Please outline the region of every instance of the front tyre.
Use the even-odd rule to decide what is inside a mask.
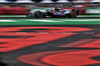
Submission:
[[[69,18],[77,18],[77,14],[76,11],[72,11],[69,15]]]
[[[43,13],[41,11],[37,11],[35,12],[34,13],[34,17],[37,18],[43,18]]]

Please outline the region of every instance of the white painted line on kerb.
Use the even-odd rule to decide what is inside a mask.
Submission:
[[[100,16],[95,16],[97,15],[94,16],[90,15],[92,16],[88,15],[90,16],[85,16],[81,15],[76,17],[100,17]]]
[[[0,22],[18,22],[15,20],[0,20]]]
[[[74,20],[62,20],[65,21],[100,21],[100,19],[78,19],[80,20],[76,19],[78,20],[72,19]]]
[[[58,21],[48,20],[29,20],[27,21],[32,21],[43,22],[60,22],[62,21]]]

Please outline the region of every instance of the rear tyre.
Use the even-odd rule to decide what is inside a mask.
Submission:
[[[69,18],[77,18],[77,14],[76,11],[72,11],[69,15]]]
[[[42,12],[41,11],[38,11],[34,12],[34,17],[37,18],[43,18],[44,17]]]
[[[79,10],[78,9],[74,9],[71,11],[76,11],[77,15],[79,15]]]

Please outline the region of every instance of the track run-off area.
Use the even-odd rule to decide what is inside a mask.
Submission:
[[[25,17],[21,17],[25,19],[23,19],[22,19],[19,17],[13,17],[13,19],[11,15],[11,17],[0,17],[0,62],[4,63],[5,65],[6,66],[100,66],[100,20],[99,15],[96,19],[96,16],[91,17],[89,16],[85,17],[81,16],[77,18],[57,18],[45,19],[47,18],[39,19],[35,19],[31,18],[29,19]],[[18,18],[20,19],[17,19]]]

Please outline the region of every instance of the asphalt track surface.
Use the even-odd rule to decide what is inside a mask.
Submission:
[[[1,30],[0,37],[0,50],[1,62],[7,65],[4,66],[100,66],[100,25],[41,25],[43,26],[37,25],[3,25],[1,26],[0,27],[0,32]],[[15,19],[15,16],[14,18],[11,19]],[[9,20],[11,18],[10,16]],[[1,66],[3,66],[2,64]]]
[[[57,18],[33,18],[31,17],[31,18],[28,18],[28,17],[0,17],[0,19],[57,19]],[[77,18],[73,18],[73,19],[76,19],[79,18],[79,19],[89,19],[89,18],[95,19],[95,18],[100,18],[100,17],[77,17]],[[70,19],[70,18],[59,18],[59,19]],[[71,19],[72,19],[72,18]]]

